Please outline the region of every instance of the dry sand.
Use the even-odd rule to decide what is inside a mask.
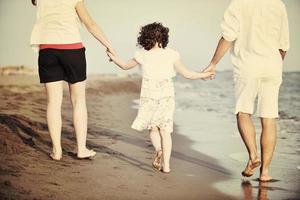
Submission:
[[[45,117],[46,107],[46,98],[43,86],[39,84],[37,76],[0,76],[0,199],[129,199],[146,200],[150,199],[177,200],[185,199],[189,200],[196,199],[235,199],[222,193],[213,187],[214,183],[228,179],[230,175],[227,170],[218,165],[217,161],[212,158],[191,149],[192,141],[183,136],[173,133],[174,147],[172,157],[172,173],[167,175],[153,170],[151,166],[153,151],[147,132],[139,133],[130,129],[130,125],[136,114],[136,110],[131,109],[132,100],[138,98],[140,85],[140,80],[136,78],[123,78],[95,76],[89,78],[87,90],[87,97],[89,117],[88,146],[99,152],[93,161],[80,161],[76,159],[76,141],[72,125],[71,106],[66,86],[63,107],[63,122],[62,141],[64,154],[62,161],[52,161],[48,155],[51,149],[51,141],[49,136]]]

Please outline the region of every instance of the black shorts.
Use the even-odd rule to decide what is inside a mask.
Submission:
[[[80,49],[63,50],[59,49],[43,49],[39,51],[39,56],[38,61],[39,71],[40,83],[45,83],[64,80],[69,83],[73,83],[80,82],[86,80],[86,68],[85,47]]]

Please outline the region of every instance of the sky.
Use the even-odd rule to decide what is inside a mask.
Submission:
[[[183,62],[190,68],[195,70],[204,68],[209,62],[220,37],[220,24],[225,10],[231,0],[122,0],[85,0],[86,5],[92,17],[98,24],[112,43],[119,55],[124,59],[131,59],[136,49],[136,41],[137,35],[141,26],[156,21],[161,22],[166,26],[170,28],[170,40],[169,47],[176,49],[180,54]],[[35,21],[35,7],[31,5],[30,0],[0,0],[0,66],[17,65],[23,65],[37,68],[37,54],[29,46],[29,41],[32,28]],[[300,18],[300,0],[283,0],[286,5],[289,17],[291,37],[291,47],[284,65],[286,71],[300,71],[300,28],[299,24]],[[82,34],[83,42],[86,49],[86,53],[89,73],[122,73],[120,69],[109,63],[105,53],[105,49],[82,27]],[[225,70],[232,69],[232,65],[228,54],[218,66],[218,70]]]

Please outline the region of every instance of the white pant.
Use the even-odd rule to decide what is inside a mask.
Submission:
[[[235,114],[238,114],[240,112],[251,114],[253,114],[255,101],[258,95],[257,108],[257,113],[259,117],[264,118],[278,118],[278,98],[280,86],[282,82],[282,77],[273,77],[255,78],[235,77],[235,95],[236,101]]]

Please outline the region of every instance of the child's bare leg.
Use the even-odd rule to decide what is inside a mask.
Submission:
[[[162,166],[161,161],[162,161],[161,138],[158,127],[157,127],[150,129],[150,138],[152,143],[154,147],[156,152],[154,158],[152,165],[155,169],[160,170],[161,170]]]
[[[159,130],[156,126],[154,129],[153,127],[150,131],[150,139],[154,147],[156,152],[158,152],[162,149],[161,146],[161,137],[159,131]]]
[[[63,83],[62,81],[58,81],[56,82],[46,83],[45,86],[47,94],[47,122],[49,131],[53,146],[51,157],[56,160],[60,160],[62,155],[61,138],[61,129],[62,125],[61,112],[61,107],[63,96]]]
[[[170,161],[172,146],[172,142],[171,133],[169,132],[163,131],[165,130],[160,130],[160,134],[162,139],[162,143],[163,157],[163,172],[170,172]]]
[[[86,148],[87,128],[87,110],[86,106],[85,85],[85,81],[81,82],[80,82],[73,84],[69,84],[70,92],[71,99],[73,108],[73,121],[75,129],[77,141],[78,151],[78,157],[82,158],[85,157],[89,157],[93,156],[97,153],[95,152]]]

